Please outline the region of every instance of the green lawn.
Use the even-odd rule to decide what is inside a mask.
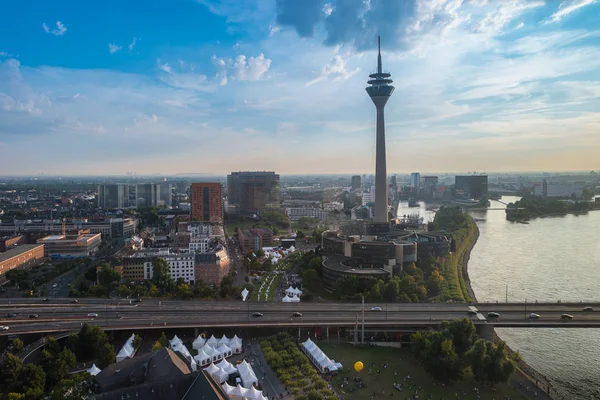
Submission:
[[[421,386],[423,390],[418,393],[419,399],[427,399],[429,394],[434,395],[433,399],[456,399],[455,392],[464,399],[476,399],[478,395],[472,391],[474,387],[480,388],[480,399],[503,399],[508,396],[512,399],[526,399],[510,385],[496,385],[495,392],[489,388],[484,388],[471,377],[465,377],[462,381],[452,385],[443,387],[432,379],[428,374],[413,358],[409,350],[389,347],[364,347],[347,344],[327,344],[319,341],[319,346],[328,357],[342,363],[344,367],[343,371],[332,379],[332,384],[337,393],[346,399],[361,400],[370,400],[375,392],[375,399],[388,399],[393,392],[392,398],[399,399],[408,399],[415,392],[409,393],[406,382],[402,393],[393,388],[393,383],[402,383],[404,378],[409,374],[416,386]],[[366,384],[366,388],[355,389],[351,392],[347,391],[347,387],[356,388],[352,379],[356,374],[360,376]],[[353,366],[356,361],[363,361],[364,369],[359,374],[354,370]],[[343,377],[349,377],[350,385],[344,388],[340,388]],[[388,363],[387,369],[382,367],[383,363]],[[376,370],[380,370],[380,376],[376,376]],[[461,394],[464,390],[466,395]],[[367,371],[371,369],[371,374]]]

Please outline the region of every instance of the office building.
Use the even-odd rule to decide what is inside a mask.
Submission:
[[[460,198],[473,199],[478,200],[488,195],[488,175],[467,175],[465,176],[455,176],[455,183],[456,197]]]
[[[191,215],[192,219],[198,219],[205,222],[221,222],[223,214],[222,205],[223,203],[222,198],[221,183],[192,183],[191,188]]]
[[[321,220],[326,220],[328,217],[328,211],[321,209],[309,207],[292,207],[285,209],[285,213],[291,221],[296,221],[303,217],[307,217],[314,218]]]
[[[24,268],[25,269],[41,264],[44,259],[44,245],[35,244],[29,245],[25,244],[8,250],[6,252],[0,253],[0,283],[6,282],[5,274],[12,269]]]
[[[437,187],[438,183],[438,177],[436,176],[424,176],[423,178],[422,176],[423,186],[425,189],[429,189]]]
[[[411,172],[410,181],[410,186],[414,188],[419,188],[421,183],[421,177],[420,173],[416,172],[412,173]]]
[[[173,193],[174,185],[170,183],[164,182],[157,185],[157,206],[171,207],[173,203],[172,199],[173,197]]]
[[[207,252],[210,244],[213,239],[208,236],[200,236],[192,235],[190,238],[188,248],[190,252],[194,253],[198,252],[203,253]]]
[[[271,246],[273,242],[273,232],[268,228],[252,228],[248,229],[238,229],[238,239],[242,253],[247,254],[247,253],[256,251],[264,247]]]
[[[0,252],[4,252],[10,249],[23,244],[27,244],[27,241],[24,235],[8,235],[10,236],[0,237]]]
[[[171,253],[168,249],[157,252],[145,252],[137,253],[135,257],[144,257],[148,258],[144,262],[144,279],[148,280],[153,278],[153,261],[157,258],[163,258],[169,265],[169,271],[172,278],[176,281],[180,278],[184,279],[187,284],[195,282],[194,269],[194,259],[195,255],[190,253]]]
[[[97,233],[95,234],[61,235],[51,235],[37,240],[37,244],[44,244],[44,254],[46,258],[55,260],[56,259],[63,259],[84,258],[93,255],[102,242],[101,234]]]
[[[211,285],[220,285],[223,278],[229,274],[230,266],[230,261],[227,252],[220,244],[216,249],[206,253],[199,253],[195,255],[195,276],[197,280],[201,280],[205,283]]]
[[[362,186],[361,177],[360,175],[356,175],[351,177],[351,189],[354,190],[360,190]]]
[[[133,236],[137,230],[138,220],[133,218],[119,218],[92,217],[88,218],[75,218],[64,221],[59,219],[37,220],[15,220],[10,223],[0,223],[0,235],[13,234],[28,234],[37,235],[37,238],[49,235],[58,234],[62,234],[63,222],[67,233],[76,234],[83,230],[89,230],[89,233],[101,233],[103,239],[110,239]]]
[[[279,209],[280,205],[280,189],[279,176],[273,172],[260,171],[258,172],[233,172],[227,176],[228,196],[228,205],[236,212],[244,214],[259,213],[266,210]]]
[[[121,184],[104,184],[102,185],[98,185],[98,207],[104,209],[120,209],[129,207],[130,187],[129,185]]]
[[[375,221],[381,223],[388,221],[388,195],[385,134],[384,113],[385,106],[395,89],[391,84],[393,82],[390,78],[391,74],[383,71],[380,47],[380,38],[378,38],[378,59],[377,72],[369,75],[370,79],[366,90],[376,107],[376,163],[375,186]]]

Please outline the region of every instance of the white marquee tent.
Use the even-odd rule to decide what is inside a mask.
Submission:
[[[100,370],[94,363],[91,368],[86,371],[91,374],[93,376],[95,376],[101,372],[101,368]]]
[[[217,340],[213,334],[206,342],[205,344],[213,347],[217,347],[219,343],[218,338]]]
[[[230,375],[238,372],[237,368],[234,366],[228,361],[224,359],[222,361],[215,365],[218,367],[222,369]]]
[[[233,355],[232,349],[227,346],[228,345],[223,344],[216,350],[223,355],[222,356],[223,359],[229,357]]]
[[[135,337],[135,334],[132,334],[132,335],[126,342],[119,352],[116,357],[116,362],[119,362],[123,360],[128,358],[132,358],[135,352],[135,350],[133,346],[133,341]]]
[[[244,288],[241,293],[242,295],[242,301],[246,301],[249,294],[249,291],[245,288]]]
[[[291,298],[286,295],[287,296],[283,296],[282,301],[282,302],[286,303],[290,303],[291,302]]]
[[[191,355],[189,351],[185,345],[179,339],[179,343],[175,341],[175,344],[171,346],[171,349],[176,352],[178,352],[186,358],[190,364],[192,371],[196,371],[197,369],[197,364],[195,360]]]
[[[294,296],[300,296],[302,293],[302,291],[298,289],[291,286],[290,285],[288,289],[286,289],[286,294],[291,297]]]
[[[328,358],[324,352],[309,338],[308,340],[302,343],[302,348],[304,352],[318,369],[323,373],[332,372],[339,370],[343,368],[342,364]]]
[[[243,387],[248,388],[252,387],[253,385],[258,383],[257,377],[249,363],[244,360],[239,364],[237,368],[241,378]]]
[[[194,356],[194,360],[202,367],[211,363],[212,361],[212,356],[207,354],[204,350],[205,349],[200,349],[198,355]]]
[[[233,353],[238,354],[240,354],[242,351],[242,340],[236,335],[234,335],[234,336],[231,340],[228,346],[232,349]]]
[[[193,349],[197,349],[196,350],[200,349],[205,345],[206,341],[207,340],[200,335],[194,340],[193,345]]]
[[[224,334],[222,338],[218,340],[218,344],[219,346],[224,345],[228,345],[230,341],[230,339],[225,335]]]
[[[175,347],[174,346],[183,344],[182,340],[176,335],[169,341],[169,343],[171,348]]]
[[[290,302],[295,303],[300,302],[300,298],[298,296],[294,295],[294,296],[290,298]]]
[[[247,389],[242,386],[238,384],[229,395],[230,400],[243,400],[246,396],[248,389]]]

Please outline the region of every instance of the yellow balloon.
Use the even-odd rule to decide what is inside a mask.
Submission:
[[[360,361],[356,361],[354,365],[354,369],[358,372],[361,372],[363,370],[364,366],[362,362]]]

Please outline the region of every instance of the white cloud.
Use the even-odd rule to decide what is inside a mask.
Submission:
[[[523,28],[525,25],[526,24],[522,21],[514,28],[517,30]]]
[[[56,28],[54,29],[50,29],[50,27],[45,23],[42,24],[44,31],[53,35],[60,36],[64,35],[64,34],[67,30],[66,26],[60,21],[56,21]]]
[[[269,27],[269,36],[271,37],[273,36],[281,30],[281,28],[279,26],[273,25]]]
[[[252,81],[261,79],[269,70],[272,60],[267,58],[261,52],[260,56],[247,58],[245,55],[240,55],[236,57],[236,60],[233,66],[233,71],[237,80],[248,80]]]
[[[122,48],[123,47],[117,44],[112,43],[108,45],[110,54],[113,54],[121,50]]]
[[[333,11],[333,7],[331,3],[327,2],[328,3],[325,3],[322,10],[323,14],[327,17],[331,15]]]
[[[525,1],[513,1],[499,2],[499,4],[495,11],[488,13],[485,18],[482,19],[476,28],[477,32],[493,34],[494,35],[500,33],[504,27],[517,17],[531,10],[545,6],[545,1],[539,1],[527,0]]]
[[[158,64],[159,69],[160,69],[165,72],[169,74],[172,74],[172,70],[171,66],[168,63],[162,64],[161,65],[159,60],[159,66]]]
[[[347,70],[347,63],[350,56],[344,57],[340,53],[335,54],[331,61],[324,66],[322,68],[318,77],[310,81],[305,84],[309,86],[322,81],[326,80],[330,77],[334,77],[333,81],[346,80],[361,70],[358,67],[352,70]]]
[[[0,57],[16,57],[16,56],[10,53],[2,51],[0,51]]]
[[[131,43],[128,45],[129,51],[133,51],[134,48],[136,44],[137,40],[137,39],[138,38],[134,37]]]
[[[549,19],[546,23],[558,22],[565,17],[574,12],[586,6],[593,4],[597,2],[597,0],[573,0],[569,1],[565,1],[560,4],[558,11],[551,15]]]

